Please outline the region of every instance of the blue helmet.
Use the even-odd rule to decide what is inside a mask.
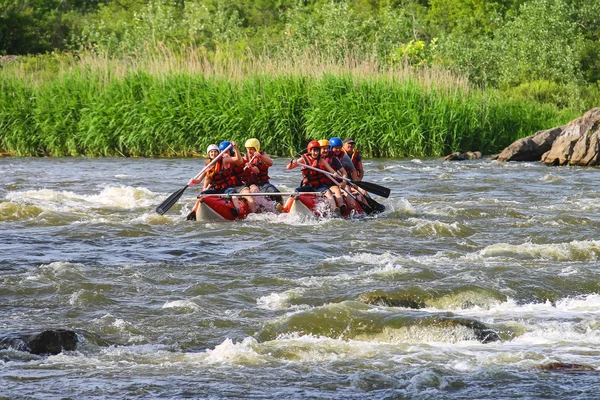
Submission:
[[[343,146],[343,142],[342,142],[341,138],[337,137],[334,137],[329,140],[330,148],[332,148],[338,146],[342,147]]]
[[[222,141],[219,145],[219,151],[224,151],[229,145],[230,147],[231,142],[227,141]],[[233,156],[235,153],[232,147],[229,151],[231,156]]]

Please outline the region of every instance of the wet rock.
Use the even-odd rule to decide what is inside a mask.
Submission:
[[[112,344],[97,335],[83,330],[53,329],[55,330],[46,330],[39,333],[32,333],[28,332],[20,333],[11,333],[0,337],[0,350],[11,348],[20,351],[28,352],[38,355],[55,355],[65,351],[73,351],[77,349],[79,344],[83,342],[99,346],[109,346]]]
[[[77,335],[74,331],[59,329],[57,330],[50,330],[44,331],[37,335],[29,342],[30,352],[33,354],[49,354],[53,355],[58,354],[65,350],[68,351],[73,351],[77,348],[78,339]]]
[[[541,161],[546,164],[553,165],[572,165],[591,166],[600,164],[600,107],[589,110],[584,116],[571,121],[553,143],[552,148],[541,157]]]
[[[442,160],[447,161],[455,161],[466,160],[481,159],[482,157],[482,153],[478,151],[473,152],[469,151],[470,152],[466,152],[462,153],[460,152],[455,152],[448,155],[443,158]]]
[[[392,296],[376,294],[367,294],[360,297],[360,301],[368,304],[379,305],[389,307],[399,307],[415,309],[420,309],[426,307],[425,302],[421,299],[411,297],[407,295],[403,296]]]
[[[448,327],[463,326],[472,330],[477,340],[485,344],[501,340],[495,331],[483,323],[473,319],[449,317],[451,318],[437,317],[432,320],[432,324],[444,327]]]
[[[498,156],[493,158],[503,162],[508,161],[540,161],[543,154],[549,151],[557,138],[563,131],[565,126],[539,131],[533,135],[518,140],[513,143],[502,151]]]
[[[540,369],[550,371],[575,372],[592,372],[590,371],[600,372],[593,367],[585,365],[579,364],[568,363],[556,362],[545,364],[539,366]]]

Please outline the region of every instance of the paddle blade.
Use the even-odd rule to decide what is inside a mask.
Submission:
[[[352,181],[352,183],[371,193],[378,195],[385,198],[388,198],[391,192],[391,189],[378,185],[374,183],[362,181]]]
[[[186,189],[187,189],[188,185],[186,185],[186,186],[179,190],[175,192],[156,208],[156,212],[161,215],[164,215],[179,199],[183,194]]]
[[[379,203],[373,199],[369,197],[365,198],[369,206],[371,207],[372,213],[381,213],[385,211],[386,207],[382,204]]]

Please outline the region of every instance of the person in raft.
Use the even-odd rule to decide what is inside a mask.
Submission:
[[[333,154],[330,150],[330,142],[327,140],[319,140],[321,157],[340,175],[347,179],[348,176],[346,170],[339,159],[333,155]],[[334,180],[330,179],[330,190],[333,194],[337,207],[339,207],[341,213],[345,213],[347,207],[343,199],[342,188],[346,188],[346,182],[342,180]],[[355,208],[354,201],[349,196],[346,199],[351,209]],[[336,181],[339,185],[335,183]]]
[[[328,201],[331,208],[335,212],[339,213],[340,209],[336,205],[333,195],[329,188],[331,185],[331,181],[327,175],[317,171],[303,167],[302,169],[303,179],[300,187],[295,190],[299,192],[311,192],[316,191],[324,193]],[[307,149],[307,153],[297,159],[293,159],[287,164],[286,169],[290,170],[302,165],[307,165],[324,170],[332,174],[337,179],[339,175],[320,155],[320,143],[315,140],[308,143]]]
[[[226,149],[231,144],[232,148],[215,163],[209,170],[204,173],[197,179],[191,179],[188,185],[191,186],[200,183],[205,176],[204,185],[201,194],[230,194],[239,193],[246,185],[243,183],[242,178],[244,164],[243,159],[235,142],[224,141],[215,149],[215,144],[208,147],[209,159],[206,164],[211,162],[218,154]],[[232,211],[235,217],[239,212],[240,204],[238,197],[232,197],[233,204]]]
[[[352,176],[352,180],[357,181],[362,181],[364,174],[364,170],[362,160],[362,156],[355,147],[355,143],[354,139],[350,138],[346,138],[343,143],[342,149],[350,158],[355,168],[356,172],[356,176]]]
[[[246,153],[243,158],[244,164],[244,171],[243,180],[248,187],[242,189],[240,193],[277,193],[281,192],[275,186],[270,183],[270,178],[268,174],[269,167],[273,166],[273,161],[269,155],[261,149],[259,140],[255,138],[250,138],[245,143]],[[259,198],[255,200],[249,196],[243,198],[247,200],[251,212],[255,212],[258,206],[267,206],[256,203],[260,202]],[[282,196],[270,196],[270,198],[278,204],[277,209],[282,209]]]

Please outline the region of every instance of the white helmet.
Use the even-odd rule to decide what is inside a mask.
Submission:
[[[211,152],[209,151],[215,150],[219,151],[219,147],[218,146],[214,144],[210,144],[207,149],[207,154]]]

